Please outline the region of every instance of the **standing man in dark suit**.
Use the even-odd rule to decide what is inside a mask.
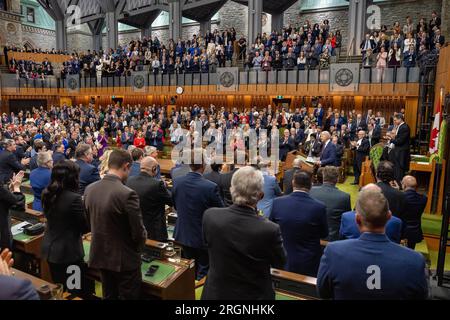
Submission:
[[[406,199],[404,193],[398,190],[398,186],[394,178],[394,172],[393,163],[386,161],[382,161],[378,166],[376,176],[377,180],[377,184],[381,189],[388,202],[391,213],[395,216],[399,218],[403,221],[405,221],[404,217],[406,216]]]
[[[327,211],[324,204],[312,198],[309,194],[312,186],[311,175],[305,172],[296,172],[292,182],[294,189],[292,194],[274,200],[273,208],[271,213],[270,220],[280,225],[284,245],[287,251],[287,264],[285,268],[287,271],[309,276],[316,277],[322,252],[319,239],[328,237]]]
[[[425,270],[425,260],[421,254],[398,245],[390,241],[385,234],[385,226],[391,215],[388,202],[381,192],[372,190],[365,190],[360,193],[356,208],[356,220],[361,233],[360,238],[335,242],[328,245],[321,259],[317,280],[318,291],[321,298],[326,299],[346,300],[359,299],[407,300],[416,299],[426,299],[428,295],[428,288]]]
[[[318,161],[317,165],[322,167],[329,166],[336,166],[336,147],[332,142],[330,133],[326,131],[323,131],[320,136],[320,138],[322,142],[323,148],[322,146],[322,151],[320,157],[320,161]]]
[[[396,132],[395,137],[392,137],[390,141],[391,154],[394,166],[394,173],[395,179],[399,185],[406,172],[410,171],[409,170],[411,158],[410,157],[410,129],[408,125],[404,122],[404,115],[398,112],[394,117],[394,123]]]
[[[294,139],[290,136],[290,133],[288,129],[284,129],[284,135],[281,139],[280,137],[280,142],[279,147],[280,151],[279,153],[280,161],[286,161],[287,154],[295,149],[295,143]]]
[[[311,197],[316,200],[321,201],[326,206],[329,232],[328,241],[335,241],[339,240],[339,232],[342,214],[351,210],[351,202],[350,195],[336,188],[336,185],[338,181],[339,169],[335,167],[329,166],[323,169],[323,185],[319,187],[313,187],[310,192]]]
[[[414,250],[417,243],[419,243],[423,240],[423,236],[421,224],[421,219],[424,211],[427,204],[427,196],[417,193],[417,181],[415,177],[411,176],[405,176],[402,181],[402,187],[404,191],[405,201],[406,205],[405,214],[403,220],[405,225],[404,232],[404,238],[406,238],[408,247]]]
[[[224,204],[227,208],[233,204],[231,193],[231,184],[232,178],[235,173],[239,168],[235,165],[234,164],[229,166],[229,171],[225,173],[221,173],[219,181],[219,186],[221,190],[223,199],[224,200]]]
[[[211,164],[211,172],[204,174],[204,178],[212,182],[216,183],[219,187],[220,189],[220,172],[222,168],[222,164],[217,164],[213,163],[215,164]]]
[[[376,121],[372,119],[368,126],[368,138],[370,145],[370,147],[372,147],[379,143],[381,139],[381,128],[375,123],[373,122]]]
[[[358,185],[362,169],[362,165],[370,153],[370,144],[366,136],[366,132],[362,130],[358,132],[358,140],[351,143],[352,148],[355,152],[354,165],[354,173],[355,179],[352,185]]]
[[[90,220],[92,235],[92,241],[89,262],[89,267],[100,270],[104,299],[110,300],[123,299],[131,299],[135,300],[139,298],[142,279],[141,268],[141,255],[147,236],[143,221],[137,193],[123,184],[128,177],[132,161],[131,156],[124,150],[114,150],[110,156],[108,164],[109,170],[107,175],[102,180],[87,186],[84,199],[86,213]]]
[[[228,208],[213,208],[206,211],[203,218],[203,234],[208,250],[210,258],[210,268],[202,296],[202,300],[228,300],[232,299],[253,300],[275,300],[275,293],[273,289],[270,268],[282,268],[285,262],[285,255],[279,226],[259,216],[256,209],[258,200],[263,198],[263,177],[261,172],[251,167],[245,167],[240,169],[233,175],[231,189],[233,205]]]
[[[25,166],[29,163],[30,159],[24,159],[19,163],[15,154],[16,149],[16,145],[14,140],[8,139],[4,142],[4,150],[0,152],[0,185],[2,185],[9,182],[12,177],[14,173],[25,170]]]
[[[292,183],[294,175],[301,170],[301,160],[297,158],[293,160],[293,168],[285,171],[283,177],[283,191],[284,195],[288,195],[292,193],[293,191],[293,187]]]
[[[314,116],[317,120],[318,126],[321,127],[322,127],[324,115],[324,111],[322,106],[320,102],[319,102],[316,109],[314,111]]]
[[[30,280],[23,280],[15,278],[11,269],[14,262],[12,258],[12,253],[7,248],[1,252],[0,257],[0,300],[39,300],[39,297]]]
[[[127,178],[127,186],[135,191],[138,195],[143,218],[143,222],[146,229],[148,238],[156,241],[167,242],[168,237],[165,212],[165,205],[172,206],[173,204],[171,195],[164,184],[164,182],[156,179],[158,163],[153,157],[147,157],[141,160],[140,167],[141,171],[139,175]]]
[[[91,146],[87,144],[79,144],[76,149],[75,155],[76,159],[76,162],[80,168],[80,180],[79,178],[80,186],[80,194],[84,194],[86,187],[100,179],[98,168],[97,168],[91,164],[93,160],[93,154]]]
[[[183,245],[183,253],[186,258],[191,259],[195,259],[197,270],[197,280],[202,279],[208,273],[208,252],[202,238],[202,221],[204,213],[207,209],[214,207],[223,207],[224,205],[220,196],[219,187],[214,183],[204,178],[203,173],[205,169],[205,165],[203,161],[200,165],[195,163],[190,165],[192,171],[186,175],[175,179],[173,183],[172,195],[175,208],[178,216],[174,232],[174,236],[175,240]],[[191,158],[195,162],[194,153],[202,154],[202,150],[195,149]]]

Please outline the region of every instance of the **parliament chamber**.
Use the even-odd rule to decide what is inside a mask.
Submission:
[[[309,300],[450,300],[449,281],[450,164],[449,160],[450,62],[450,0],[418,1],[346,1],[242,0],[152,1],[89,0],[69,1],[13,0],[0,2],[1,85],[0,90],[0,300],[204,300],[290,301]],[[74,18],[68,4],[75,5],[81,16]]]

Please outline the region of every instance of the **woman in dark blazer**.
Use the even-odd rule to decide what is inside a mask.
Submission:
[[[60,283],[67,287],[67,268],[74,265],[79,267],[81,272],[85,269],[84,256],[84,251],[81,237],[89,231],[87,219],[83,207],[81,195],[78,193],[79,185],[79,167],[73,162],[66,160],[57,164],[53,167],[50,184],[42,193],[42,199],[43,211],[47,221],[47,226],[42,245],[43,258],[47,260],[54,283]],[[83,290],[85,288],[83,278],[81,282]]]
[[[20,188],[24,174],[21,170],[17,175],[13,175],[13,177],[8,188],[0,185],[0,249],[12,248],[12,239],[10,218],[9,211],[10,209],[15,208],[21,211],[25,210],[25,196],[21,193]]]

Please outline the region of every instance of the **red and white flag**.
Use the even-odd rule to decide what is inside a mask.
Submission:
[[[438,151],[439,143],[439,136],[441,121],[441,107],[442,106],[438,105],[434,119],[433,127],[431,133],[431,137],[429,149],[429,153],[432,155]]]

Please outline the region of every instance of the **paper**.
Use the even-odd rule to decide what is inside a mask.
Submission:
[[[30,224],[27,222],[24,222],[17,224],[12,227],[11,230],[12,235],[15,236],[22,233],[23,231],[23,227],[24,227]]]

